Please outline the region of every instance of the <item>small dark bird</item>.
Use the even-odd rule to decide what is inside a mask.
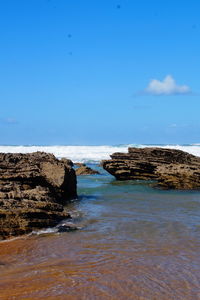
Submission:
[[[115,7],[118,9],[122,8],[121,7],[121,5],[119,4]]]

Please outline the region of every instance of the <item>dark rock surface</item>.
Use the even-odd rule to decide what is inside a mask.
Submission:
[[[71,217],[64,209],[64,204],[70,199],[77,197],[76,186],[76,175],[69,160],[65,161],[60,161],[54,157],[54,155],[41,152],[36,152],[29,154],[8,154],[0,153],[0,237],[5,238],[11,236],[23,234],[39,228],[54,226],[60,221],[65,218]]]
[[[78,166],[80,167],[76,169],[76,175],[89,175],[100,174],[99,172],[89,167],[84,164],[79,163]]]
[[[75,231],[79,229],[82,229],[73,223],[71,222],[66,222],[57,226],[57,232],[61,232],[59,233],[64,232]]]
[[[115,176],[117,180],[156,180],[160,186],[164,188],[177,189],[196,189],[200,188],[200,158],[180,150],[157,148],[129,148],[127,153],[115,153],[111,155],[111,160],[104,160],[101,164],[105,170],[109,172],[111,175]]]

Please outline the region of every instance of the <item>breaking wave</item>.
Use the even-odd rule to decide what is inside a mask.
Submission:
[[[109,159],[111,154],[115,152],[127,152],[129,147],[136,147],[140,148],[149,147],[158,147],[182,150],[194,155],[200,156],[200,144],[182,145],[146,145],[130,144],[128,145],[117,145],[113,146],[109,145],[95,146],[64,146],[60,145],[50,146],[0,146],[0,152],[9,153],[30,153],[38,151],[41,151],[49,153],[53,153],[57,158],[61,158],[65,157],[70,159],[74,162],[83,162],[97,163],[104,159]]]

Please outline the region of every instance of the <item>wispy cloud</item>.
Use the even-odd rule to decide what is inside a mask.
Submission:
[[[171,128],[176,128],[177,126],[177,124],[175,123],[170,124],[168,127]]]
[[[152,79],[149,83],[147,87],[144,91],[145,94],[156,95],[172,95],[187,94],[191,93],[191,90],[189,86],[185,85],[178,85],[174,79],[171,75],[167,75],[162,81],[156,79]]]
[[[18,121],[14,118],[9,118],[11,117],[7,118],[0,118],[0,123],[5,124],[12,124],[10,125],[14,124],[18,124]]]

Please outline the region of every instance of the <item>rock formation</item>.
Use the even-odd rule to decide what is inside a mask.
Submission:
[[[84,164],[79,163],[77,164],[76,162],[76,166],[77,165],[80,167],[76,169],[76,175],[89,175],[100,174],[98,171],[94,170],[93,169],[89,167]]]
[[[200,188],[200,158],[180,150],[157,148],[129,148],[127,153],[115,153],[111,155],[111,160],[105,160],[101,163],[104,169],[106,170],[118,180],[156,180],[160,187],[174,189],[196,189]]]
[[[71,167],[72,162],[68,160],[64,160],[60,161],[54,157],[54,155],[41,152],[36,152],[29,154],[8,154],[0,153],[0,237],[5,238],[10,236],[23,234],[39,228],[55,226],[60,220],[71,217],[64,209],[64,205],[69,199],[76,198],[77,194],[76,189],[76,177],[74,169]]]

